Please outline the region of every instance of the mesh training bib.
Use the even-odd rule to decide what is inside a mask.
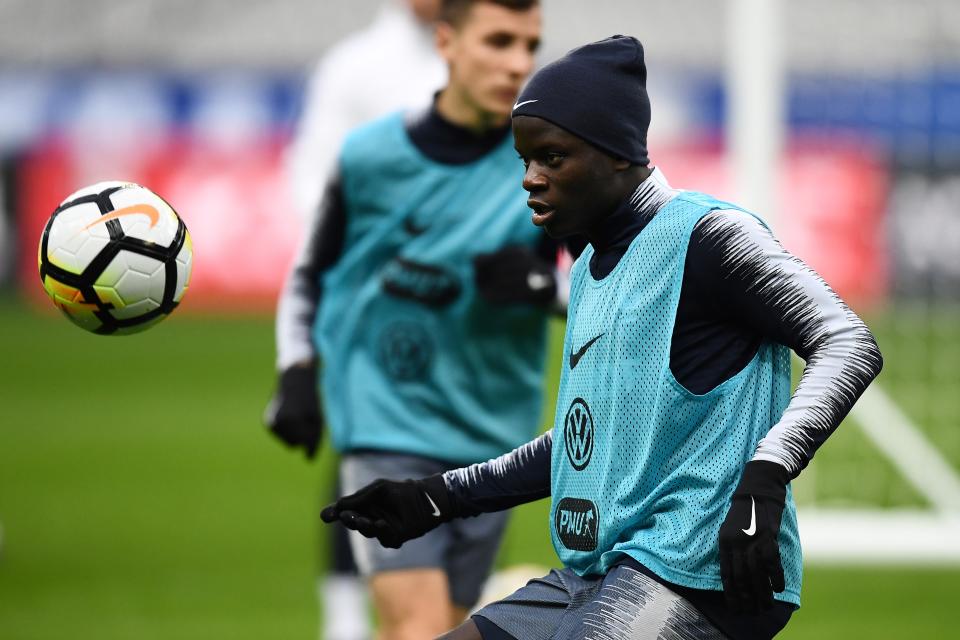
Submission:
[[[689,239],[695,224],[711,210],[736,208],[705,195],[685,192],[666,204],[635,239],[615,269],[599,282],[588,271],[593,249],[589,247],[574,265],[564,356],[553,439],[551,532],[560,560],[580,574],[602,574],[627,554],[669,582],[694,588],[721,590],[718,556],[718,532],[745,464],[752,458],[758,442],[781,416],[789,400],[790,364],[788,348],[765,341],[749,364],[735,376],[704,395],[690,393],[675,380],[670,369],[670,348]],[[799,605],[802,563],[792,494],[788,486],[779,542],[787,589],[775,597]]]
[[[410,141],[399,113],[356,130],[345,143],[339,164],[347,218],[343,255],[322,281],[322,298],[314,335],[323,361],[322,383],[326,414],[337,450],[375,449],[421,455],[457,463],[469,463],[493,458],[531,439],[540,423],[547,312],[529,305],[490,306],[478,296],[474,282],[473,256],[514,244],[535,248],[543,233],[532,225],[521,184],[523,169],[513,149],[511,136],[481,159],[465,165],[444,165],[426,158]]]

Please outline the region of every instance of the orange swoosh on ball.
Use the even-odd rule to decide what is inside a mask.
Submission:
[[[153,206],[146,204],[137,204],[112,211],[87,225],[82,229],[85,230],[95,225],[119,218],[124,216],[138,214],[147,215],[150,220],[150,228],[152,229],[159,221],[160,214]]]

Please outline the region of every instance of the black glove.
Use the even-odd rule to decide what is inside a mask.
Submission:
[[[477,255],[474,259],[476,285],[481,296],[491,304],[510,304],[525,303],[546,307],[554,301],[557,289],[556,280],[552,266],[526,247],[513,244],[491,253]]]
[[[719,531],[719,556],[722,583],[728,606],[735,612],[754,613],[762,609],[769,609],[773,604],[773,593],[785,590],[784,576],[777,540],[785,501],[788,472],[782,465],[767,461],[751,461],[746,465],[740,482],[732,497],[730,509]]]
[[[383,547],[398,548],[408,540],[419,537],[454,518],[452,503],[441,474],[418,480],[394,481],[379,479],[353,494],[341,498],[321,511],[321,519],[327,523],[339,522],[369,538],[376,538]]]
[[[315,456],[319,444],[322,430],[322,420],[316,378],[316,367],[312,365],[294,365],[281,373],[277,390],[267,407],[264,416],[264,421],[273,434],[291,447],[303,446],[308,460]]]

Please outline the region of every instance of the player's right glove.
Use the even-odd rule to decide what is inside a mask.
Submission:
[[[524,303],[545,307],[554,302],[557,290],[557,284],[552,266],[526,247],[517,245],[511,245],[492,253],[480,254],[474,258],[475,278],[478,291],[483,298],[493,304],[513,304]]]
[[[782,465],[768,461],[750,461],[745,467],[741,480],[732,497],[728,513],[719,530],[719,560],[724,593],[729,607],[736,612],[754,613],[762,609],[769,609],[773,604],[773,593],[785,591],[785,583],[778,542],[781,520],[785,504],[786,486],[789,481],[788,472]]]
[[[279,379],[278,389],[268,405],[264,414],[264,421],[271,432],[290,447],[303,447],[307,458],[312,459],[315,455],[319,444],[322,431],[322,419],[316,377],[316,368],[313,364],[292,366],[282,372]]]
[[[455,517],[451,499],[441,473],[419,480],[394,481],[379,479],[353,494],[341,498],[321,511],[321,519],[327,523],[339,522],[369,538],[376,538],[383,547],[399,548],[404,542],[421,536]]]

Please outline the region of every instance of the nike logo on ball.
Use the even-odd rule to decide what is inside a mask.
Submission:
[[[430,504],[433,509],[432,515],[435,517],[439,517],[441,514],[439,509],[428,493],[427,494],[424,490],[424,494],[427,498]]]
[[[585,344],[575,353],[571,351],[569,358],[569,365],[571,370],[575,368],[581,359],[592,345],[605,334],[601,333],[590,340]]]
[[[521,102],[515,103],[513,110],[515,110],[522,106],[526,105],[527,104],[538,102],[537,98],[532,100],[529,100]]]
[[[753,536],[756,531],[756,523],[755,502],[753,497],[751,495],[751,519],[749,527],[741,530],[748,536]]]
[[[160,215],[156,208],[147,204],[138,204],[115,210],[104,215],[84,227],[83,231],[95,225],[130,215],[145,215],[149,218],[151,229],[158,224]]]

